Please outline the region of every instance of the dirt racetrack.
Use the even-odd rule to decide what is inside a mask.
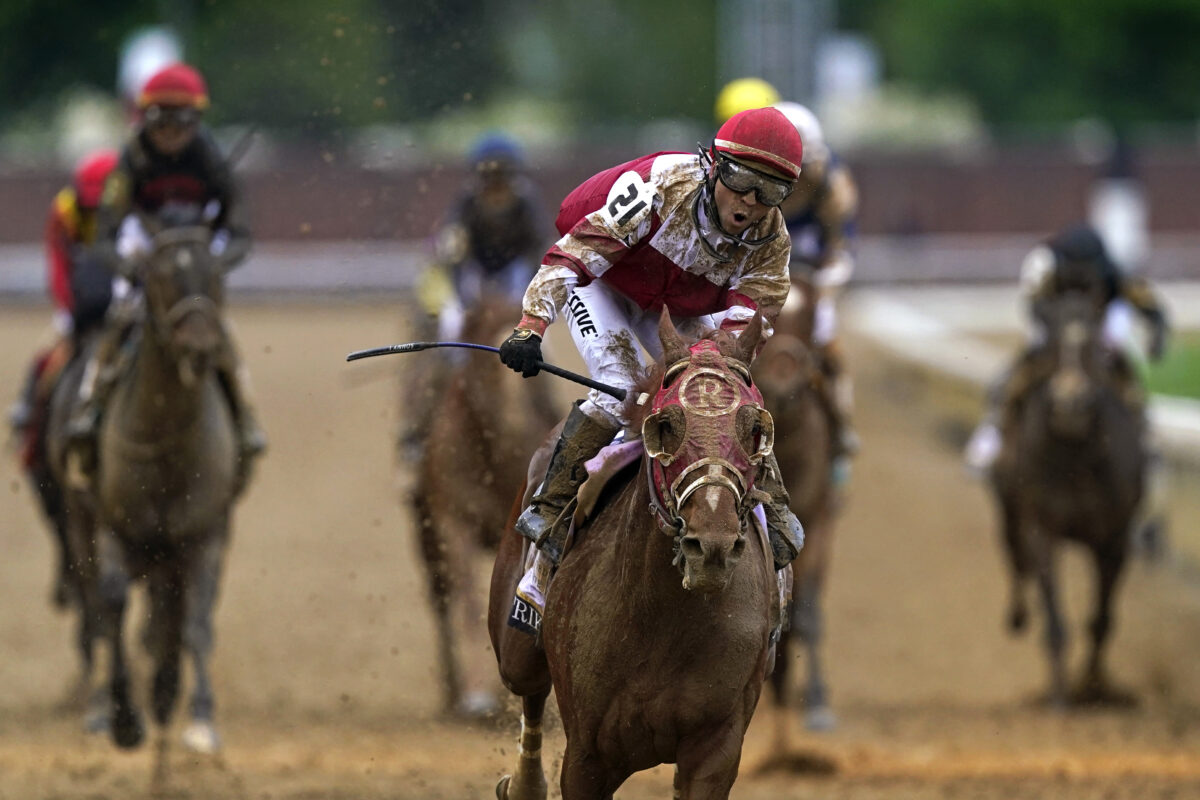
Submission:
[[[1111,661],[1114,677],[1142,699],[1137,708],[1055,714],[1033,703],[1046,678],[1037,625],[1025,639],[1009,640],[1002,627],[1006,590],[989,499],[963,472],[945,434],[950,404],[938,382],[887,360],[863,341],[849,337],[864,445],[842,523],[828,599],[828,666],[839,729],[820,736],[804,733],[793,720],[789,763],[824,762],[833,774],[767,767],[775,727],[765,694],[749,733],[734,798],[1180,798],[1200,798],[1200,582],[1181,565],[1134,565],[1121,592]],[[460,725],[441,718],[430,623],[406,513],[392,459],[396,359],[344,364],[347,351],[402,340],[396,304],[338,302],[273,306],[236,305],[232,312],[272,447],[238,513],[216,624],[215,681],[224,752],[212,759],[173,749],[168,797],[309,800],[396,798],[491,798],[493,784],[515,759],[515,717],[490,725]],[[0,800],[120,800],[149,796],[151,747],[128,755],[83,732],[78,714],[60,706],[76,672],[69,620],[48,606],[52,547],[10,453],[0,468]],[[0,369],[9,403],[48,311],[9,307],[0,314]],[[1079,559],[1067,558],[1068,605],[1077,662],[1091,589]],[[670,797],[671,769],[666,767],[636,776],[617,795],[627,799]],[[552,721],[545,751],[552,772],[562,733]],[[1198,520],[1174,519],[1176,530]]]

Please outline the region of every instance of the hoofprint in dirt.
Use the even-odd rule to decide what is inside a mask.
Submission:
[[[843,517],[830,585],[828,670],[835,681],[840,730],[821,737],[804,733],[796,717],[789,720],[791,743],[779,761],[774,722],[764,701],[750,728],[735,798],[834,798],[1183,797],[1200,794],[1200,588],[1180,566],[1133,566],[1118,609],[1111,664],[1113,677],[1142,699],[1132,712],[1098,710],[1057,716],[1033,703],[1044,682],[1036,620],[1031,637],[1013,640],[1004,635],[1005,584],[993,510],[983,488],[969,480],[942,432],[963,422],[946,416],[963,405],[939,381],[895,363],[851,336],[848,362],[857,379],[858,421],[864,442]],[[516,748],[516,730],[452,724],[440,719],[433,631],[423,598],[409,516],[399,505],[391,445],[397,376],[403,361],[346,366],[350,350],[405,340],[398,303],[233,307],[232,314],[272,446],[235,520],[213,664],[226,747],[214,760],[175,750],[169,796],[183,798],[488,798]],[[57,707],[75,675],[70,620],[55,615],[47,599],[54,555],[28,490],[10,456],[0,468],[0,667],[0,799],[144,797],[150,788],[151,751],[117,754],[105,740],[82,734],[79,717]],[[49,314],[6,307],[0,317],[0,369],[13,387]],[[1075,630],[1083,624],[1091,589],[1081,558],[1066,563],[1067,610]],[[625,800],[669,797],[670,767],[635,776],[618,794]],[[558,364],[578,370],[570,345],[550,337]],[[551,770],[563,741],[552,719],[545,744]],[[1195,477],[1182,477],[1172,487],[1195,490]]]

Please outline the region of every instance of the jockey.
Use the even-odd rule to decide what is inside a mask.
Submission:
[[[524,157],[518,144],[506,135],[489,132],[472,146],[469,159],[472,174],[434,238],[434,261],[419,278],[416,291],[419,304],[424,308],[427,332],[444,341],[457,341],[461,336],[464,313],[487,295],[502,295],[518,306],[533,274],[541,249],[549,239],[549,225],[530,179],[524,175]],[[418,459],[430,416],[442,398],[440,384],[446,370],[438,368],[463,356],[454,352],[418,362],[422,374],[411,373],[408,382],[408,409],[398,441],[400,456],[412,462]]]
[[[758,310],[764,315],[764,333],[768,333],[791,288],[787,269],[790,247],[779,206],[791,191],[800,170],[803,146],[793,126],[774,108],[758,108],[735,115],[719,128],[711,147],[694,154],[659,152],[599,172],[571,192],[562,203],[556,225],[563,237],[551,247],[524,295],[522,320],[499,349],[504,364],[527,377],[537,374],[543,333],[562,311],[567,311],[570,332],[593,378],[611,385],[630,389],[647,364],[634,338],[656,359],[661,353],[655,326],[664,306],[683,335],[697,338],[707,329],[722,328],[739,334]],[[583,465],[630,423],[629,405],[595,390],[572,408],[553,453],[545,479],[516,526],[556,564],[563,553],[564,526],[554,524],[586,476]],[[759,487],[770,496],[766,514],[776,568],[786,566],[801,549],[803,532],[791,510],[773,455],[758,478]]]
[[[205,80],[193,67],[177,62],[161,69],[146,81],[138,98],[139,122],[105,184],[98,215],[99,241],[114,266],[146,256],[152,240],[141,224],[140,215],[153,217],[165,225],[205,225],[212,230],[211,252],[229,265],[242,261],[250,247],[249,232],[240,216],[239,198],[230,167],[200,120],[209,102]],[[68,428],[73,444],[83,449],[85,466],[92,460],[99,416],[119,372],[118,359],[126,333],[141,313],[140,295],[125,277],[118,277],[113,284],[114,301],[109,314],[110,322],[89,363]],[[248,401],[244,371],[227,331],[218,355],[218,374],[236,420],[244,473],[248,460],[265,450],[266,441]]]
[[[1003,430],[1037,379],[1037,371],[1044,342],[1044,310],[1057,297],[1068,292],[1093,293],[1108,313],[1116,301],[1123,300],[1139,312],[1152,331],[1147,353],[1152,360],[1159,361],[1165,349],[1169,328],[1164,310],[1150,286],[1143,278],[1126,274],[1112,261],[1097,231],[1086,224],[1076,224],[1051,237],[1030,252],[1022,264],[1020,284],[1022,293],[1028,301],[1032,324],[1029,343],[1012,366],[988,392],[989,410],[967,444],[965,458],[968,468],[977,475],[987,474],[1001,451]],[[1113,316],[1105,315],[1104,340],[1109,352],[1113,376],[1119,393],[1132,408],[1142,409],[1145,400],[1136,369],[1121,345],[1121,339],[1114,329]]]
[[[47,415],[50,394],[59,373],[76,352],[76,344],[102,321],[110,299],[112,275],[106,263],[96,252],[97,209],[106,179],[117,163],[118,155],[115,150],[100,150],[85,157],[77,165],[70,184],[60,190],[52,201],[45,231],[47,266],[47,284],[54,307],[53,326],[58,338],[52,346],[38,353],[30,369],[19,401],[10,413],[12,427],[25,433],[25,457],[27,465],[33,454],[32,446]]]
[[[487,134],[472,147],[470,159],[473,174],[468,185],[456,201],[446,222],[435,237],[435,258],[438,266],[450,273],[455,295],[440,309],[440,337],[450,339],[458,338],[463,310],[475,305],[487,291],[502,293],[517,303],[536,270],[535,265],[545,238],[543,224],[548,227],[532,184],[523,173],[524,159],[517,143],[502,134]]]
[[[849,170],[827,147],[819,120],[807,107],[793,102],[780,102],[775,105],[795,126],[804,144],[803,168],[794,191],[781,207],[792,243],[791,267],[793,274],[810,271],[817,297],[813,334],[822,369],[825,405],[835,425],[835,457],[845,459],[858,451],[858,438],[851,424],[852,390],[836,335],[836,299],[853,274],[855,263],[852,247],[856,231],[858,190]]]

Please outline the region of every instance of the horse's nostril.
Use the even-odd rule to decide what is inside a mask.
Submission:
[[[698,538],[691,536],[685,536],[681,541],[681,549],[684,557],[690,559],[703,557],[703,548]]]

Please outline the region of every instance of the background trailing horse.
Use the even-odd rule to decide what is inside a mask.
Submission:
[[[224,268],[210,253],[208,228],[172,228],[156,233],[151,254],[130,266],[131,278],[144,289],[145,320],[134,327],[128,343],[133,355],[112,392],[99,427],[95,472],[86,489],[74,488],[67,494],[71,544],[84,588],[85,612],[95,619],[110,655],[109,674],[112,737],[122,747],[136,747],[145,736],[141,715],[130,688],[129,663],[123,636],[130,581],[144,577],[148,591],[148,615],[142,637],[154,660],[152,707],[161,730],[159,767],[165,766],[165,731],[177,702],[183,645],[191,652],[195,679],[190,721],[184,740],[201,749],[215,749],[217,738],[212,723],[213,702],[208,670],[212,641],[211,619],[238,481],[238,459],[232,411],[214,370],[214,360],[227,335],[222,318]],[[64,421],[80,377],[65,377],[55,397],[49,452],[61,481],[68,482]]]
[[[431,359],[445,356],[443,368],[449,373],[427,383],[426,390],[440,392],[432,408],[411,497],[435,623],[444,691],[444,709],[454,715],[474,716],[495,710],[494,673],[486,647],[486,592],[480,570],[494,556],[512,500],[521,488],[531,453],[558,421],[548,380],[525,381],[506,368],[494,354],[468,350],[445,350],[411,357]],[[510,330],[521,309],[499,295],[487,296],[466,312],[461,336],[466,342],[498,344]]]
[[[798,638],[806,653],[807,676],[803,697],[806,726],[813,730],[829,730],[834,724],[821,657],[823,633],[823,591],[830,563],[839,493],[832,479],[833,449],[831,418],[825,406],[820,382],[825,380],[812,341],[816,293],[807,280],[794,279],[788,299],[775,324],[775,332],[764,345],[754,365],[754,377],[775,423],[775,452],[789,495],[791,508],[805,528],[805,545],[792,565],[794,581],[789,630],[782,633],[771,681],[777,706],[787,705],[791,659],[789,651],[793,640]]]
[[[1115,386],[1109,354],[1099,335],[1103,306],[1092,293],[1071,292],[1046,305],[1043,312],[1047,338],[1036,357],[1034,383],[1004,428],[1004,447],[993,471],[993,486],[1000,509],[1003,539],[1012,572],[1012,603],[1009,622],[1014,632],[1024,629],[1027,618],[1023,586],[1030,577],[1036,579],[1046,616],[1046,644],[1051,676],[1049,700],[1063,706],[1069,698],[1064,660],[1067,636],[1062,614],[1057,574],[1057,553],[1061,542],[1072,541],[1088,548],[1096,573],[1095,603],[1090,624],[1091,647],[1081,681],[1070,696],[1080,702],[1124,701],[1128,698],[1110,687],[1104,666],[1105,647],[1111,631],[1114,594],[1125,563],[1130,541],[1130,528],[1142,494],[1146,458],[1142,441],[1146,425],[1140,405],[1131,405]]]
[[[540,753],[542,712],[552,686],[556,693],[567,740],[560,780],[564,800],[609,799],[630,774],[663,763],[675,763],[677,798],[726,798],[737,775],[744,733],[755,708],[768,665],[773,616],[777,609],[779,587],[765,536],[749,518],[759,496],[752,487],[755,473],[770,445],[770,420],[749,380],[748,368],[762,331],[758,317],[738,339],[721,332],[688,348],[664,311],[659,329],[665,363],[646,384],[646,395],[635,419],[645,433],[636,467],[624,470],[602,493],[591,517],[581,522],[549,588],[539,640],[506,624],[529,547],[510,526],[502,540],[493,574],[489,627],[504,683],[522,699],[522,735],[517,769],[497,787],[500,800],[545,800],[546,788]]]

